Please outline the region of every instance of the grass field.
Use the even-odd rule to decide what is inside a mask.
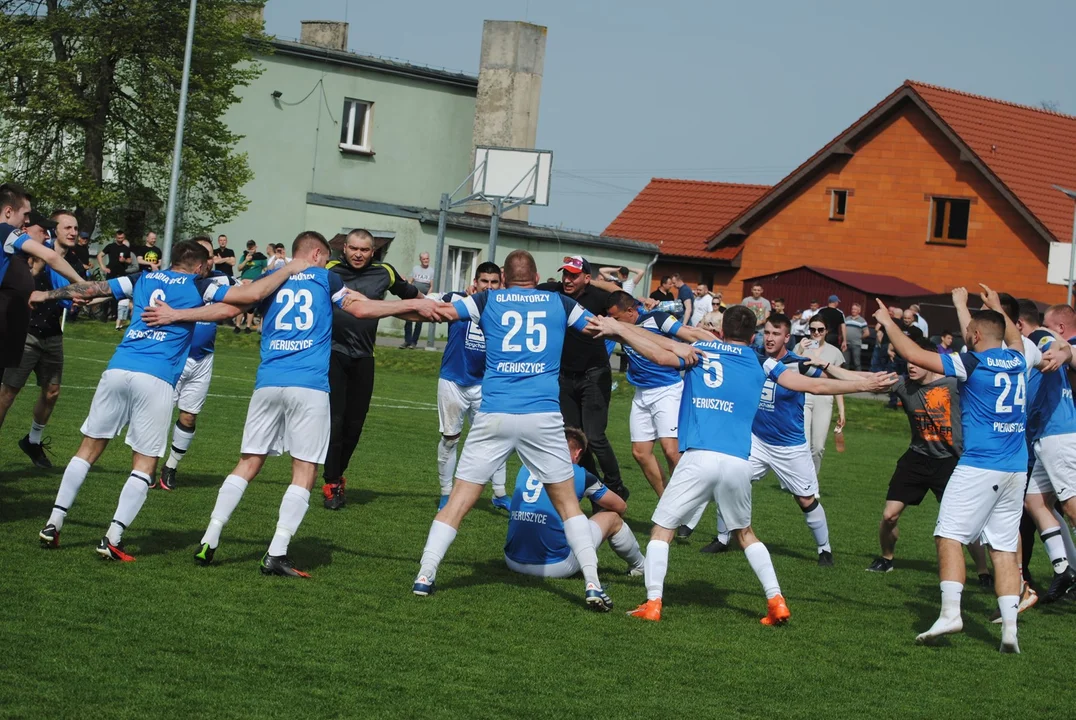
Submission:
[[[755,528],[769,547],[793,615],[789,626],[773,629],[757,623],[766,603],[742,553],[702,556],[697,550],[711,538],[712,514],[689,542],[672,547],[662,623],[648,624],[623,616],[646,597],[642,579],[623,576],[624,564],[606,547],[598,552],[603,580],[617,607],[610,615],[589,614],[582,605],[582,580],[544,581],[511,575],[502,564],[506,516],[484,500],[467,519],[438,576],[439,594],[423,601],[409,591],[436,502],[436,371],[439,355],[380,349],[374,405],[350,471],[349,505],[339,513],[324,511],[316,494],[289,555],[315,578],[305,582],[259,576],[257,561],[273,533],[278,505],[289,478],[287,459],[271,459],[226,528],[215,566],[199,568],[191,558],[223,479],[235,463],[258,356],[254,337],[221,336],[211,396],[173,494],[154,490],[125,540],[137,563],[105,563],[92,551],[110,519],[131,458],[125,445],[115,441],[88,477],[64,528],[62,548],[43,552],[37,541],[97,381],[119,335],[105,325],[82,323],[69,328],[64,392],[50,427],[55,470],[35,470],[15,445],[27,430],[36,388],[27,388],[10,413],[0,443],[0,717],[647,717],[978,717],[1045,716],[1071,704],[1070,660],[1076,637],[1071,604],[1033,609],[1021,617],[1021,656],[998,655],[999,627],[986,622],[995,605],[993,594],[970,585],[964,595],[965,633],[941,648],[916,647],[912,639],[937,616],[939,602],[932,539],[937,504],[931,498],[902,518],[897,570],[880,576],[863,571],[877,551],[877,522],[893,463],[906,446],[907,421],[874,401],[849,401],[846,454],[827,453],[820,479],[837,565],[818,569],[812,539],[795,504],[770,477],[755,486]],[[655,499],[630,456],[626,423],[631,393],[622,380],[611,409],[610,434],[632,493],[627,517],[644,546]],[[1033,573],[1048,578],[1046,556],[1037,549]]]

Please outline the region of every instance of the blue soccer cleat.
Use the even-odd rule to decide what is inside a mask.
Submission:
[[[447,504],[450,496],[446,494],[445,495],[441,495],[439,500],[438,507],[439,511],[443,509]]]
[[[613,607],[613,602],[603,589],[589,582],[586,587],[585,596],[585,600],[588,608],[600,612],[609,612]]]
[[[429,579],[425,575],[420,575],[415,581],[413,587],[413,594],[420,597],[426,597],[433,594],[435,587],[434,581]]]
[[[510,511],[511,498],[507,495],[499,497],[494,496],[492,500],[492,505],[496,508],[502,509],[506,511]]]

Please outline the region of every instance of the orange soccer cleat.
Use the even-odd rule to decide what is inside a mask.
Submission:
[[[657,622],[661,620],[662,601],[659,597],[658,599],[648,600],[633,611],[628,612],[627,615],[638,618],[650,621]]]
[[[768,600],[768,611],[766,616],[760,619],[761,624],[769,626],[780,625],[786,623],[790,618],[791,613],[782,595],[778,595]]]

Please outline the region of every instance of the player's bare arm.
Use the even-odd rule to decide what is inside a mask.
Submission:
[[[715,341],[718,339],[716,335],[706,330],[697,327],[682,325],[680,329],[676,332],[676,337],[682,341],[690,343],[702,341]]]
[[[604,278],[592,278],[590,284],[597,288],[598,288],[607,292],[615,292],[622,289],[615,283]]]
[[[1023,338],[1019,330],[1004,311],[1001,305],[998,293],[982,283],[979,284],[984,289],[980,294],[984,306],[1002,315],[1005,322],[1005,343],[1008,348],[1023,355]]]
[[[826,375],[833,379],[849,381],[855,381],[872,378],[877,374],[865,371],[855,371],[849,370],[843,367],[822,361],[812,360],[807,365],[821,368]],[[894,382],[890,386],[875,392],[888,392],[896,384],[898,380],[894,378]]]
[[[437,322],[441,316],[438,304],[424,298],[414,298],[416,299],[398,301],[356,300],[345,299],[342,310],[359,319],[377,319],[392,316],[414,321],[430,321]]]
[[[251,309],[252,306],[247,307],[223,303],[213,303],[196,308],[185,309],[181,310],[173,308],[163,301],[159,300],[151,306],[144,309],[142,316],[142,320],[147,326],[156,327],[184,322],[218,322],[231,319]]]
[[[693,366],[698,362],[700,352],[692,346],[663,338],[648,331],[607,317],[594,317],[589,320],[588,333],[617,340],[630,346],[646,358],[660,365],[677,368]],[[662,342],[663,340],[675,347],[666,347]]]
[[[971,314],[967,304],[968,298],[968,292],[966,288],[962,287],[958,287],[953,289],[951,293],[954,307],[957,313],[958,321],[962,334],[966,334],[968,326],[971,320]]]
[[[613,512],[622,516],[626,512],[627,504],[620,496],[613,492],[608,491],[598,500],[593,503],[603,510]]]
[[[259,279],[247,284],[230,286],[221,302],[233,305],[246,306],[256,304],[273,293],[293,275],[303,272],[311,267],[311,263],[307,260],[301,259],[293,259],[280,270],[264,275]]]
[[[778,384],[790,390],[818,395],[841,395],[858,392],[866,392],[877,393],[885,391],[898,381],[893,373],[880,372],[852,380],[842,380],[823,378],[810,378],[795,372],[783,372],[777,379]]]
[[[34,291],[31,295],[29,301],[31,305],[54,300],[64,300],[68,299],[86,301],[98,298],[111,297],[112,289],[107,281],[88,281],[86,282],[78,282],[59,288],[47,291]]]
[[[23,253],[42,260],[58,273],[73,283],[79,283],[83,281],[82,276],[60,255],[50,248],[32,239],[26,239],[20,247]]]
[[[875,299],[879,307],[874,316],[877,321],[884,327],[889,338],[891,348],[904,359],[926,370],[942,375],[946,373],[939,353],[929,351],[919,347],[917,343],[907,336],[899,329],[891,316],[887,307],[880,299]]]

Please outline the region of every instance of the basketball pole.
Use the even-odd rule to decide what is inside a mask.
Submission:
[[[444,245],[448,211],[451,205],[451,196],[447,193],[442,193],[439,207],[438,226],[434,258],[434,278],[433,291],[440,293],[445,292],[444,285],[444,263],[442,259],[444,252]],[[428,329],[426,350],[436,350],[436,329],[437,323],[428,323]]]
[[[488,250],[488,262],[496,262],[496,255],[500,218],[503,211],[503,198],[497,197],[492,203],[492,211],[490,223],[490,232]]]

